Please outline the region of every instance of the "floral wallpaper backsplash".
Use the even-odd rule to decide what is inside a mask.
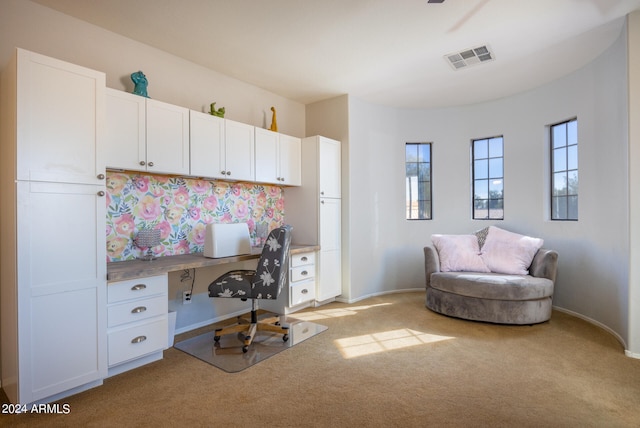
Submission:
[[[268,231],[283,225],[284,209],[284,196],[282,188],[276,186],[246,183],[234,183],[177,177],[119,172],[107,172],[107,262],[135,259],[148,249],[136,247],[134,240],[138,231],[144,228],[160,229],[161,243],[152,249],[156,256],[168,256],[204,251],[205,228],[207,223],[248,223],[252,245],[262,245]]]

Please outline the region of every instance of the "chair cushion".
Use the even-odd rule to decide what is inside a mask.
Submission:
[[[209,285],[209,297],[236,298],[251,298],[252,282],[256,272],[252,270],[236,270],[228,272]]]
[[[430,286],[439,290],[459,295],[483,299],[504,300],[533,300],[553,296],[554,282],[545,278],[539,278],[528,275],[512,275],[489,273],[459,272],[439,272],[431,274]]]

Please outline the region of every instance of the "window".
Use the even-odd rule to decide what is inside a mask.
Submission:
[[[578,220],[578,153],[577,118],[569,121],[550,126],[551,168],[551,220]]]
[[[488,219],[492,220],[504,218],[504,191],[503,154],[503,136],[473,140],[472,145],[473,171],[473,219]]]
[[[431,143],[406,143],[405,151],[406,181],[406,218],[411,220],[428,219],[432,219],[431,176]]]

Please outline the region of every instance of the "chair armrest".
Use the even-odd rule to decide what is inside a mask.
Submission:
[[[436,250],[433,247],[427,246],[424,249],[425,269],[426,283],[426,287],[430,287],[430,278],[432,273],[440,271],[439,262],[439,258]]]
[[[529,270],[530,275],[536,277],[546,278],[551,280],[555,283],[557,268],[558,253],[553,250],[542,248],[540,248],[534,257]]]

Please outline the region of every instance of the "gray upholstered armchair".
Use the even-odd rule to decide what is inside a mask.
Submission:
[[[258,330],[263,330],[283,334],[283,340],[288,341],[288,327],[280,325],[278,316],[258,320],[257,311],[257,299],[276,299],[287,280],[288,270],[289,250],[291,238],[291,226],[283,226],[270,232],[258,263],[256,270],[236,270],[228,272],[209,284],[209,297],[222,298],[238,298],[245,301],[252,299],[251,320],[245,320],[239,316],[237,324],[215,330],[214,342],[218,343],[222,335],[244,332],[244,345],[242,350],[246,353]]]
[[[529,325],[550,320],[552,309],[552,298],[556,276],[558,255],[556,251],[540,248],[535,255],[526,275],[516,275],[496,273],[464,272],[441,272],[438,253],[434,247],[424,247],[426,283],[426,307],[441,314],[471,320],[505,324],[520,324]]]

